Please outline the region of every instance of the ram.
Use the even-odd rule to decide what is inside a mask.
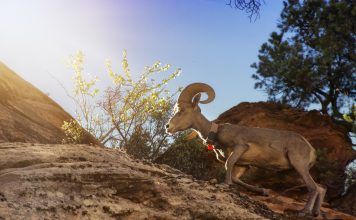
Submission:
[[[294,168],[304,180],[309,192],[309,196],[306,204],[302,212],[315,215],[319,215],[321,206],[326,192],[324,188],[315,183],[308,170],[315,164],[316,157],[315,150],[307,140],[299,134],[289,131],[285,131],[270,129],[249,127],[230,124],[216,124],[208,120],[200,111],[199,103],[206,104],[214,100],[215,96],[215,92],[209,85],[202,83],[193,83],[184,88],[180,94],[176,105],[174,114],[167,124],[166,127],[167,132],[171,134],[191,128],[197,132],[202,140],[222,146],[227,159],[225,165],[226,171],[225,184],[237,183],[252,191],[267,195],[268,190],[247,184],[241,181],[240,178],[249,166],[282,170]],[[207,93],[208,99],[201,101],[201,93]]]

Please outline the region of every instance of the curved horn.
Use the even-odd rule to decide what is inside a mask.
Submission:
[[[204,83],[192,83],[183,89],[183,90],[180,94],[178,101],[180,103],[182,102],[191,103],[194,96],[199,93],[202,92],[203,92],[207,93],[208,97],[206,100],[200,101],[200,103],[205,104],[209,103],[214,100],[215,96],[215,92],[212,87]]]

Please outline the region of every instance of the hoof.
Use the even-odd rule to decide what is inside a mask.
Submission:
[[[309,220],[313,220],[315,219],[312,215],[307,213],[302,210],[289,209],[285,209],[283,214],[285,218],[282,219],[296,219]]]
[[[311,210],[306,210],[304,209],[298,212],[298,217],[311,218],[312,218],[315,216],[313,215]]]
[[[233,184],[233,183],[230,179],[229,181],[227,180],[226,179],[225,184],[229,186]]]
[[[313,214],[314,217],[318,217],[320,215],[320,211],[314,211]]]
[[[311,218],[314,216],[312,214],[307,212],[301,211],[302,212],[298,212],[297,216],[303,218],[309,218],[307,217]]]

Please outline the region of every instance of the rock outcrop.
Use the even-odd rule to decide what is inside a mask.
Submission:
[[[38,143],[61,143],[65,136],[65,135],[61,127],[64,121],[69,121],[73,118],[66,112],[59,105],[46,95],[29,83],[24,80],[14,72],[0,62],[0,142],[13,142],[17,141],[21,142]],[[96,139],[87,132],[84,131],[83,143],[100,144]]]
[[[264,204],[255,200],[233,188],[212,181],[208,182],[196,180],[190,176],[185,174],[166,165],[153,164],[146,161],[132,160],[127,154],[116,149],[110,149],[87,145],[60,145],[17,143],[0,143],[0,219],[18,220],[27,219],[180,219],[289,219],[309,219],[296,217],[295,212],[305,204],[291,199],[285,201],[294,209],[294,213],[281,216],[274,204],[257,197],[277,211],[274,212]],[[351,219],[356,219],[351,216],[325,208],[321,209],[328,218]],[[284,201],[279,198],[279,203]]]
[[[0,143],[0,219],[152,219],[277,219],[279,215],[274,213],[265,206],[246,197],[242,196],[223,186],[216,186],[208,182],[196,181],[189,176],[165,165],[156,165],[149,162],[134,160],[130,159],[125,153],[115,149],[108,149],[86,145],[54,145],[15,143]]]

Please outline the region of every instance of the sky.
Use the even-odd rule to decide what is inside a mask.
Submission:
[[[254,81],[251,77],[255,70],[249,66],[258,60],[257,55],[261,45],[268,40],[270,33],[276,29],[282,7],[282,1],[267,1],[262,5],[259,19],[251,22],[246,13],[227,6],[228,0],[83,0],[0,0],[0,60],[25,79],[47,94],[70,113],[74,113],[74,105],[66,95],[58,80],[70,91],[72,71],[67,64],[68,59],[80,49],[85,55],[85,72],[100,77],[99,87],[104,88],[110,85],[105,66],[105,59],[111,59],[114,69],[119,70],[123,49],[127,50],[131,70],[134,75],[142,72],[144,66],[150,65],[158,60],[172,65],[171,70],[182,68],[182,74],[169,85],[169,89],[174,90],[180,86],[185,86],[194,82],[203,82],[212,86],[216,93],[216,100],[208,105],[201,106],[204,114],[210,119],[215,119],[218,115],[241,102],[267,101],[266,93],[254,89]]]

